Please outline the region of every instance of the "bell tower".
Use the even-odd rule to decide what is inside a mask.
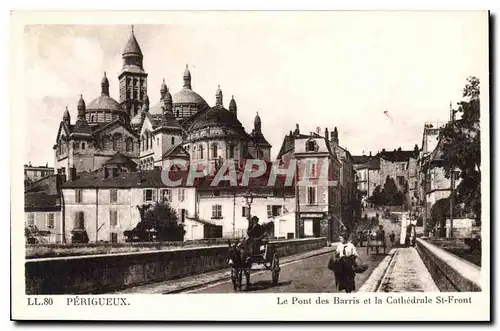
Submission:
[[[143,55],[134,33],[133,25],[131,29],[131,34],[126,44],[122,54],[123,64],[121,71],[118,77],[119,81],[119,88],[120,94],[119,101],[121,106],[129,113],[129,117],[133,118],[136,114],[140,112],[144,98],[147,94],[147,78],[148,74],[144,71],[143,64]]]

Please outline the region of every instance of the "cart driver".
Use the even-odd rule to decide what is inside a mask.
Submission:
[[[259,250],[260,252],[260,247],[262,243],[262,239],[264,238],[266,234],[266,230],[263,226],[259,224],[259,219],[257,216],[253,216],[251,219],[249,226],[247,230],[248,240],[248,245],[250,249],[251,249],[253,254],[258,254]]]

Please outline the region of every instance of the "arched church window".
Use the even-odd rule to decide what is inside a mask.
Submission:
[[[179,117],[179,111],[177,108],[176,113],[176,117]]]
[[[113,135],[113,150],[118,151],[122,151],[123,149],[122,137],[121,134],[117,134]]]
[[[204,158],[203,151],[203,147],[201,144],[199,147],[199,158],[202,159]]]
[[[218,156],[218,148],[217,144],[213,143],[215,144],[212,144],[212,158],[216,159]]]
[[[126,140],[126,151],[128,152],[132,152],[133,150],[133,142],[132,138],[128,137]]]
[[[171,140],[171,144],[174,145],[175,143],[175,137],[172,137]]]
[[[86,143],[82,142],[81,147],[82,150],[86,149],[85,148],[85,144]]]
[[[235,153],[235,146],[231,144],[230,146],[229,144],[229,158],[234,158],[235,156],[234,157]]]

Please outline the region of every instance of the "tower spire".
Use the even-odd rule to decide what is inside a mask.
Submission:
[[[106,71],[104,71],[104,75],[101,81],[101,95],[104,95],[109,96],[109,82],[106,75]]]
[[[216,92],[216,106],[223,106],[223,97],[222,92],[220,88],[220,86],[219,84]]]
[[[78,102],[77,108],[78,112],[77,119],[80,120],[85,120],[86,106],[84,99],[82,94],[80,94],[80,98]]]
[[[191,75],[188,66],[188,64],[186,64],[186,67],[183,76],[184,83],[183,86],[184,88],[191,89]]]
[[[234,96],[233,94],[229,104],[229,111],[233,113],[234,113],[235,116],[237,116],[237,107],[234,97]]]

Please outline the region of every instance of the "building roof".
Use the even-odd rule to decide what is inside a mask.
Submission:
[[[178,105],[189,104],[195,104],[200,108],[205,107],[203,106],[208,106],[207,102],[198,94],[192,90],[188,88],[184,87],[177,93],[172,96],[172,102],[174,106]]]
[[[106,165],[116,165],[133,166],[137,166],[137,164],[128,157],[125,155],[119,152],[117,152],[109,159],[103,164]]]
[[[189,130],[195,130],[202,129],[208,127],[217,127],[230,128],[242,134],[247,135],[242,125],[234,113],[229,111],[221,106],[215,106],[209,110],[202,113],[198,116],[190,126]]]
[[[113,112],[118,111],[124,111],[120,106],[118,102],[112,98],[106,95],[101,95],[90,102],[86,109],[87,111],[92,110],[97,110]]]
[[[407,161],[411,158],[417,158],[418,156],[418,151],[412,150],[408,151],[400,150],[395,150],[393,151],[383,151],[377,154],[379,156],[385,160],[393,162],[402,162]]]
[[[142,52],[133,32],[133,30],[127,42],[123,51],[123,55],[137,55],[142,57]]]
[[[252,132],[250,135],[250,140],[255,144],[260,146],[271,147],[271,145],[265,138],[261,132],[252,131]]]
[[[25,211],[34,211],[55,210],[60,210],[61,206],[60,205],[60,200],[58,195],[51,195],[46,192],[28,192],[24,194],[25,200]]]

